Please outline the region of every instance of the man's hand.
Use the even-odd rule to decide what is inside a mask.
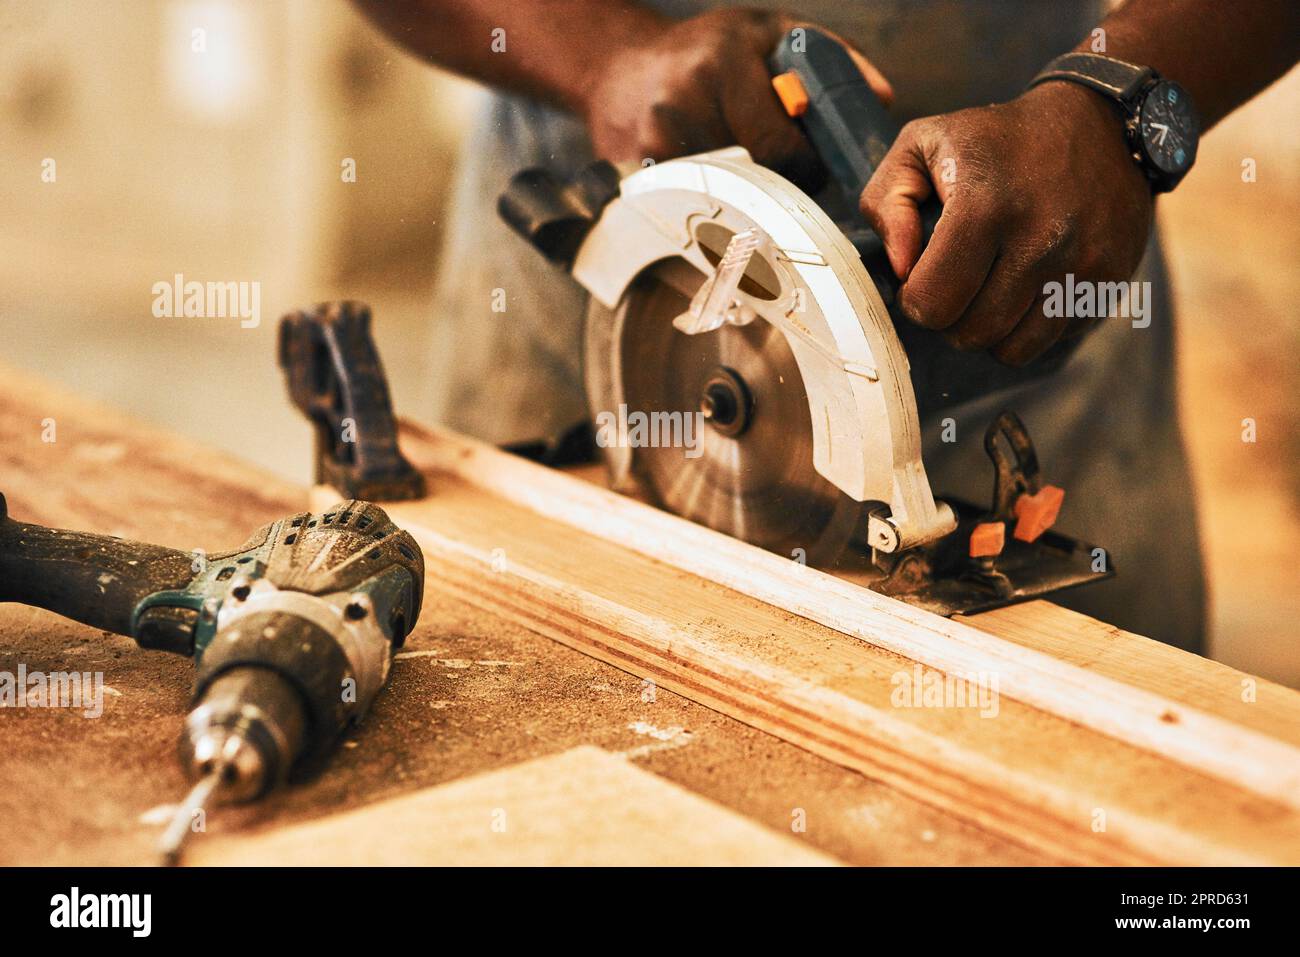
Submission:
[[[902,282],[898,302],[905,316],[925,327],[942,331],[955,348],[989,351],[1003,363],[1023,366],[1068,332],[1071,319],[1043,315],[1044,285],[1073,273],[1076,281],[1126,281],[1141,260],[1152,224],[1153,197],[1147,180],[1129,155],[1117,110],[1098,94],[1073,84],[1049,81],[1008,103],[913,121],[906,126],[862,194],[861,209],[883,239],[893,269]],[[928,246],[922,253],[919,207],[933,192],[943,202],[943,211]]]
[[[812,149],[773,91],[767,61],[786,32],[797,25],[787,17],[763,11],[726,9],[709,12],[681,22],[673,22],[610,54],[597,73],[582,112],[598,156],[614,160],[661,160],[736,144],[746,147],[756,161],[804,185],[815,182],[822,171]],[[862,58],[855,56],[877,95],[887,101],[893,94],[883,76]]]

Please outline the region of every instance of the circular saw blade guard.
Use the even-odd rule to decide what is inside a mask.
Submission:
[[[701,328],[694,338],[738,334],[751,323],[768,323],[782,334],[806,395],[808,419],[789,427],[811,432],[812,469],[852,501],[866,504],[866,542],[879,551],[892,552],[933,541],[955,528],[951,508],[935,501],[921,460],[918,416],[906,358],[884,304],[852,244],[809,197],[788,181],[753,162],[746,150],[736,147],[645,167],[622,179],[619,196],[608,204],[576,253],[571,273],[595,298],[588,315],[584,347],[588,397],[593,414],[627,407],[629,375],[625,375],[625,336],[641,334],[629,314],[647,274],[676,289],[697,315],[682,314],[672,335],[685,336],[684,328]],[[721,286],[738,258],[744,275],[717,294],[726,299],[726,321],[742,329],[700,322],[710,284]],[[604,448],[616,485],[628,479],[637,449],[623,443]],[[762,543],[761,529],[727,529],[740,537]],[[635,371],[641,382],[650,371],[641,365],[655,359],[639,352]],[[672,362],[673,349],[664,349],[659,361]],[[672,323],[670,314],[653,320]]]

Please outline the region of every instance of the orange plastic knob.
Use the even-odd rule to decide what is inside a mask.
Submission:
[[[1065,493],[1061,487],[1047,485],[1033,495],[1023,494],[1016,502],[1014,509],[1017,521],[1013,535],[1016,539],[1027,542],[1033,542],[1055,523],[1061,509]]]
[[[1005,525],[1001,522],[990,522],[977,525],[970,534],[969,553],[972,558],[992,557],[1001,553],[1005,544]]]
[[[773,77],[771,82],[788,115],[795,118],[802,116],[807,110],[809,103],[809,98],[806,90],[798,74],[791,71]]]

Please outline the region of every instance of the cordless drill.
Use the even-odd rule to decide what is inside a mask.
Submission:
[[[345,728],[361,719],[386,679],[394,652],[417,622],[423,590],[423,557],[414,540],[374,504],[351,499],[322,514],[298,514],[263,526],[236,551],[206,556],[103,535],[47,528],[10,519],[0,494],[0,599],[38,606],[99,629],[132,637],[140,646],[193,656],[197,667],[192,703],[180,740],[180,757],[194,785],[164,836],[161,849],[168,862],[175,862],[196,811],[208,803],[253,801],[283,782],[296,763],[325,753]]]

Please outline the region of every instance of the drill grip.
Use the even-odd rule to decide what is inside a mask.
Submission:
[[[189,553],[105,535],[57,529],[15,521],[8,517],[4,499],[0,494],[0,602],[17,602],[41,607],[90,626],[131,637],[132,612],[141,599],[159,590],[184,588],[194,577]]]

